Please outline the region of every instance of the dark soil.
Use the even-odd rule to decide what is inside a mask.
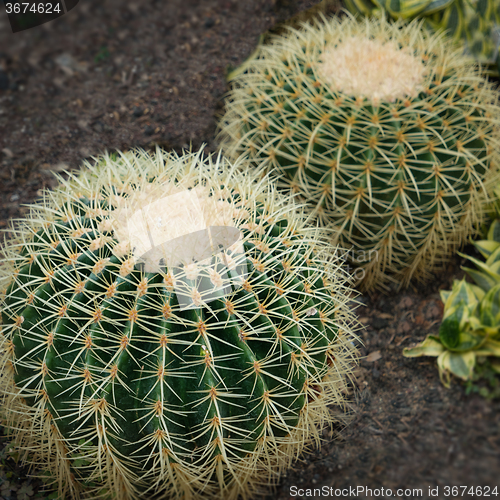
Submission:
[[[226,89],[226,71],[239,65],[253,50],[261,34],[316,4],[318,0],[176,0],[156,1],[82,0],[76,8],[61,18],[37,28],[12,34],[5,14],[0,7],[0,228],[7,228],[9,218],[21,217],[28,209],[20,205],[33,202],[44,187],[56,186],[52,172],[80,167],[82,161],[107,150],[160,146],[175,150],[207,144],[206,151],[215,151],[214,131]],[[395,498],[397,489],[422,488],[422,496],[410,491],[400,498],[429,498],[428,487],[439,487],[438,498],[446,498],[445,486],[497,486],[500,494],[500,400],[489,401],[476,394],[466,395],[464,386],[454,381],[450,390],[441,386],[434,358],[402,358],[402,349],[424,339],[428,333],[437,333],[443,312],[438,289],[450,289],[453,278],[462,277],[457,256],[446,271],[436,277],[432,284],[385,297],[362,297],[363,305],[358,311],[364,325],[362,355],[369,356],[360,362],[351,398],[351,421],[346,427],[326,433],[322,448],[302,458],[267,499],[288,499],[295,493],[294,487],[314,490],[326,486],[344,490],[364,486],[374,489],[391,488]],[[34,498],[41,487],[1,451],[0,499]],[[350,498],[385,497],[375,491],[350,494]],[[326,14],[337,10],[324,1]],[[457,498],[473,498],[460,492]],[[350,491],[336,492],[347,497]]]

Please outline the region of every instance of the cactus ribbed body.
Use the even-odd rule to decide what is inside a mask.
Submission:
[[[465,239],[477,226],[488,187],[496,174],[498,154],[498,112],[494,90],[442,36],[430,36],[414,23],[407,26],[372,19],[361,24],[348,17],[343,20],[333,19],[272,39],[234,80],[225,115],[219,127],[223,150],[232,157],[246,152],[251,160],[281,174],[282,186],[300,194],[316,212],[322,222],[331,225],[336,234],[335,241],[352,250],[352,262],[363,269],[365,289],[380,288],[390,281],[406,286],[412,276],[424,278],[430,275],[437,264]]]
[[[308,227],[289,199],[274,196],[267,185],[230,169],[222,175],[220,167],[191,154],[179,157],[157,151],[155,158],[140,153],[105,159],[95,169],[73,177],[43,206],[35,206],[32,216],[7,246],[7,264],[2,273],[6,282],[13,273],[1,305],[4,414],[21,449],[55,476],[62,495],[92,497],[103,492],[121,498],[234,498],[251,496],[260,485],[272,484],[279,471],[288,465],[311,437],[317,439],[322,425],[332,420],[326,404],[342,402],[341,390],[353,355],[351,317],[346,305],[350,292],[338,264],[321,256],[318,232]],[[127,238],[118,213],[127,204],[128,214],[146,213],[151,202],[163,202],[172,194],[193,193],[208,226],[221,225],[221,213],[225,213],[225,223],[239,230],[242,240],[210,258],[209,270],[192,260],[172,269],[157,261],[158,269],[141,266],[133,233]],[[158,218],[158,226],[173,224],[173,218]],[[194,217],[181,218],[182,225],[189,226]],[[155,228],[148,226],[149,238],[156,237]]]

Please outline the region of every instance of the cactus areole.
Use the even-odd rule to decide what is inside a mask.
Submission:
[[[342,404],[346,379],[354,359],[354,319],[348,305],[352,290],[336,256],[320,244],[322,235],[290,198],[274,194],[269,179],[240,170],[223,159],[201,159],[201,153],[179,156],[158,150],[153,156],[141,151],[100,158],[94,167],[69,175],[56,190],[45,193],[43,202],[32,205],[30,216],[14,228],[14,236],[3,247],[1,316],[2,416],[24,460],[53,479],[61,498],[216,498],[225,499],[248,498],[273,483],[310,440],[319,441],[321,428],[334,420],[328,404]]]
[[[359,23],[348,17],[319,22],[271,39],[240,71],[236,71],[219,132],[223,149],[230,157],[245,154],[255,163],[281,174],[281,187],[298,192],[325,224],[329,224],[336,233],[334,242],[351,249],[350,255],[364,289],[385,288],[392,282],[399,287],[407,285],[412,277],[423,279],[430,277],[437,266],[475,230],[482,216],[484,200],[498,169],[498,126],[500,113],[495,90],[443,35],[430,35],[415,23],[406,25],[373,19]]]

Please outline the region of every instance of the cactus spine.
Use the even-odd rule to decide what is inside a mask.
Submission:
[[[352,263],[361,269],[362,287],[367,290],[387,287],[391,282],[399,287],[407,285],[412,277],[423,279],[430,277],[437,266],[476,229],[482,217],[485,195],[497,175],[499,110],[495,90],[442,35],[430,35],[417,24],[406,25],[374,19],[359,23],[348,17],[341,20],[334,18],[293,30],[261,47],[255,58],[246,63],[246,71],[235,76],[219,131],[223,151],[233,158],[244,152],[254,162],[281,174],[281,187],[299,193],[311,206],[324,224],[329,224],[337,234],[333,241],[351,249]]]
[[[352,291],[337,259],[321,245],[321,234],[289,198],[274,194],[269,181],[241,171],[221,157],[202,160],[200,152],[179,156],[158,150],[153,156],[141,151],[102,158],[96,166],[68,176],[55,191],[45,193],[44,202],[32,206],[30,216],[14,229],[15,236],[5,244],[1,273],[3,283],[0,392],[4,401],[2,413],[25,460],[49,470],[57,483],[61,498],[214,498],[227,499],[246,498],[273,482],[311,440],[318,442],[322,426],[333,421],[328,404],[342,404],[345,383],[355,357],[353,344],[355,320],[347,304]],[[228,242],[219,253],[204,253],[201,240],[181,241],[186,230],[198,238],[200,221],[208,227],[237,228],[241,240]],[[156,243],[169,240],[177,243],[167,248]],[[185,260],[170,267],[176,258]]]

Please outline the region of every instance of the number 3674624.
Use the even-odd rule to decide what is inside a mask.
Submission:
[[[7,14],[26,14],[28,13],[45,14],[61,13],[61,7],[59,2],[42,2],[38,3],[18,2],[13,3],[5,3]]]

